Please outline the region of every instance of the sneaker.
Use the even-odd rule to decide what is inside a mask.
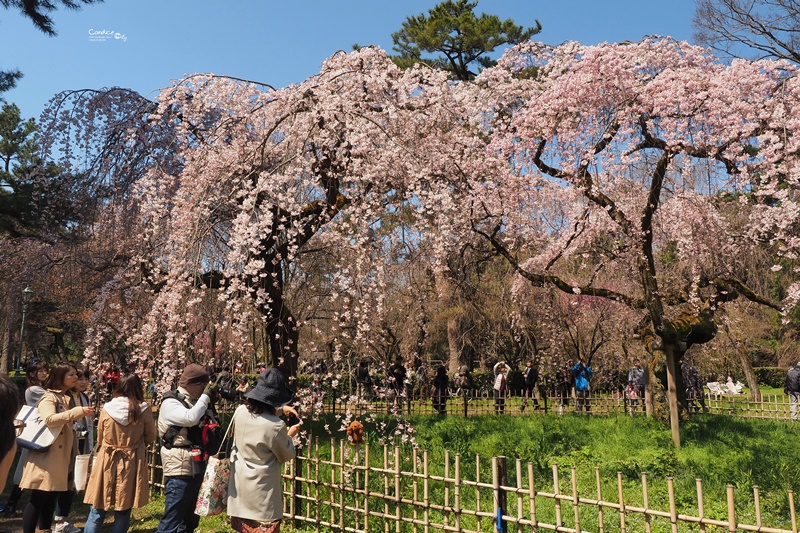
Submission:
[[[81,529],[74,526],[70,523],[65,521],[57,523],[53,529],[53,533],[81,533]]]

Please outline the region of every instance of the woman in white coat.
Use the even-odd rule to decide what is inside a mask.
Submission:
[[[271,368],[264,371],[258,379],[256,386],[245,395],[245,405],[239,406],[233,416],[233,442],[227,510],[234,530],[240,533],[279,533],[283,511],[283,495],[281,473],[281,465],[295,457],[295,450],[292,438],[299,430],[300,422],[288,427],[278,414],[297,416],[297,412],[287,405],[293,399],[293,391],[287,387],[284,377],[278,369]]]

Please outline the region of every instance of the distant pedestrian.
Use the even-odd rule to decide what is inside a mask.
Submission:
[[[572,369],[574,365],[571,359],[568,359],[565,365],[558,370],[556,376],[556,392],[559,402],[559,412],[562,412],[569,404],[569,400],[572,393],[573,380],[574,381]]]
[[[398,356],[393,364],[387,369],[387,406],[390,413],[394,409],[397,413],[401,413],[403,404],[404,388],[407,375],[407,371],[403,364],[402,356]]]
[[[441,365],[437,368],[436,375],[433,380],[433,408],[441,415],[446,415],[446,405],[448,394],[449,379],[444,366]]]
[[[539,377],[539,371],[536,365],[534,365],[532,361],[527,361],[525,369],[523,373],[524,381],[524,395],[521,410],[523,410],[527,407],[529,399],[532,399],[534,405],[534,409],[538,410],[540,408],[536,391],[536,387]]]
[[[682,377],[684,384],[686,397],[690,413],[704,412],[708,412],[704,400],[704,390],[702,380],[698,369],[688,361],[684,360],[681,366]]]
[[[372,386],[372,378],[369,371],[369,364],[367,360],[361,360],[357,366],[355,372],[355,378],[357,386],[356,389],[358,398],[361,399],[371,400],[373,395]]]
[[[593,372],[591,368],[583,364],[582,358],[578,356],[578,360],[571,370],[573,374],[576,394],[576,411],[580,412],[582,410],[588,414],[591,410],[589,394],[589,381],[590,377]]]
[[[628,413],[633,416],[639,409],[639,390],[634,381],[630,380],[628,383],[624,391],[625,401],[628,408]]]
[[[628,377],[628,383],[633,385],[636,389],[636,404],[638,407],[639,399],[644,399],[645,385],[645,373],[643,368],[639,359],[635,359],[633,363],[635,365],[629,370]],[[644,402],[642,402],[642,410],[645,410]]]
[[[493,370],[495,378],[493,389],[495,410],[495,414],[504,414],[506,393],[507,389],[507,377],[508,367],[504,361],[500,361],[494,365]]]
[[[791,367],[788,372],[785,381],[785,392],[790,396],[790,407],[792,420],[798,420],[798,400],[800,400],[800,361],[795,366]]]

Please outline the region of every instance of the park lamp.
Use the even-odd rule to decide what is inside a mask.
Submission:
[[[33,291],[28,284],[22,291],[22,314],[18,354],[16,367],[18,374],[21,369],[23,350],[23,345],[26,317],[28,305],[32,297]]]

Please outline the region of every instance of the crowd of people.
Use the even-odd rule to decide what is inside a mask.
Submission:
[[[229,442],[224,442],[215,406],[221,391],[233,383],[223,369],[212,369],[215,380],[204,365],[190,364],[183,369],[175,389],[163,395],[156,420],[151,404],[146,401],[146,385],[138,374],[111,367],[101,371],[93,399],[87,393],[92,373],[69,362],[59,362],[48,368],[41,362],[30,363],[26,373],[25,405],[37,408],[39,418],[55,436],[53,442],[42,449],[21,449],[11,492],[2,512],[8,515],[22,514],[22,533],[79,533],[71,515],[73,501],[78,495],[89,508],[83,532],[99,533],[107,516],[113,513],[112,533],[125,533],[129,528],[132,509],[147,505],[150,494],[146,448],[159,440],[163,470],[165,506],[157,533],[193,532],[200,522],[195,508],[209,457],[220,452],[228,454],[231,463],[227,508],[233,529],[241,533],[277,533],[282,515],[281,465],[295,456],[294,440],[301,423],[292,405],[294,394],[280,370],[264,368],[253,387],[229,393],[243,401],[233,415]],[[22,405],[19,387],[4,375],[0,375],[0,473],[1,492],[17,453],[17,437],[24,431],[25,422],[15,419]],[[74,484],[77,457],[91,453],[95,459],[84,491],[79,495]],[[24,492],[30,493],[25,508],[18,508]]]

